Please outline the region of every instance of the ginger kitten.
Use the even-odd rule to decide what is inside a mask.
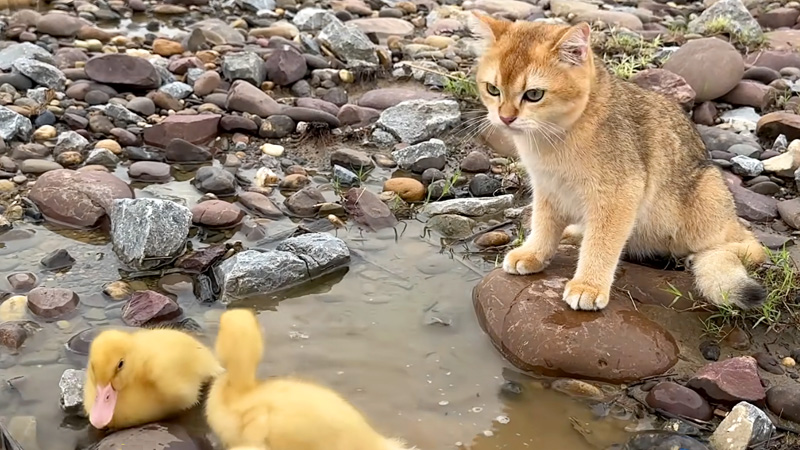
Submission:
[[[767,256],[753,234],[739,223],[732,196],[719,170],[709,162],[702,138],[677,104],[665,97],[614,77],[590,49],[590,28],[585,22],[574,26],[499,20],[475,13],[473,28],[485,38],[486,50],[478,62],[476,81],[491,124],[507,133],[513,140],[533,186],[531,234],[523,244],[506,255],[502,267],[510,274],[532,274],[546,269],[562,238],[581,242],[577,271],[566,285],[562,298],[575,310],[601,310],[608,304],[612,282],[623,249],[633,256],[686,256],[699,292],[716,304],[734,304],[747,309],[761,305],[767,296],[764,287],[749,277],[745,267],[763,263]]]

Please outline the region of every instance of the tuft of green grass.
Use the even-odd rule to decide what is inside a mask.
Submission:
[[[623,79],[628,79],[639,71],[656,66],[656,55],[661,46],[661,41],[659,37],[651,41],[647,41],[635,34],[628,32],[618,32],[614,31],[595,49],[609,67],[614,74]]]
[[[747,33],[738,31],[730,18],[726,17],[716,17],[705,24],[705,34],[713,36],[726,35],[729,37],[729,41],[733,44],[742,47],[747,51],[751,51],[761,49],[767,44],[767,40],[763,33]]]
[[[458,73],[460,74],[452,74],[444,77],[444,90],[459,99],[466,100],[473,100],[478,99],[479,95],[477,84],[474,79],[465,75]]]

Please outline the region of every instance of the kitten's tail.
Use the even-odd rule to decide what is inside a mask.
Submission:
[[[695,276],[695,284],[702,295],[717,305],[736,305],[743,309],[750,309],[757,308],[763,305],[767,297],[767,292],[761,284],[749,276],[742,258],[750,265],[763,263],[765,258],[763,251],[757,242],[751,243],[733,243],[722,247],[704,251],[691,256],[689,260],[691,269]]]
[[[246,391],[256,386],[256,370],[263,353],[263,344],[261,331],[255,315],[247,309],[231,309],[222,314],[220,318],[220,324],[215,349],[221,363],[227,372],[228,388]]]

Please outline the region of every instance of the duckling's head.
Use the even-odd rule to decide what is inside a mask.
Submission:
[[[88,366],[94,377],[97,391],[94,405],[91,409],[89,418],[92,425],[100,430],[105,427],[112,421],[118,393],[130,382],[130,370],[126,370],[126,359],[132,346],[132,338],[130,334],[117,330],[108,330],[99,334],[93,341],[90,348]]]

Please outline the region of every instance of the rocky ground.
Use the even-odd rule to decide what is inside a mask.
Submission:
[[[54,1],[49,4],[7,0],[8,14],[0,17],[0,243],[7,249],[0,314],[0,366],[14,369],[52,329],[70,332],[77,321],[91,326],[73,333],[65,348],[51,349],[53,361],[76,358],[59,383],[64,426],[84,430],[86,421],[80,417],[81,368],[91,338],[106,324],[139,327],[166,323],[200,333],[202,317],[167,288],[169,276],[185,276],[199,304],[223,306],[260,297],[280,297],[342,274],[354,260],[372,261],[353,243],[401,236],[407,227],[424,222],[423,238],[483,279],[473,293],[478,322],[498,350],[518,369],[545,377],[544,385],[589,405],[598,420],[623,413],[635,434],[615,448],[636,449],[675,448],[694,449],[797,448],[800,417],[797,328],[798,278],[792,255],[800,221],[800,83],[800,3],[712,0],[703,2],[456,0],[333,0],[319,4],[292,0]],[[773,252],[773,262],[756,274],[772,292],[765,309],[751,313],[707,308],[691,294],[691,281],[678,265],[650,267],[624,262],[611,306],[600,314],[570,312],[557,296],[575,264],[575,251],[567,247],[545,275],[512,278],[495,269],[504,252],[523,240],[529,188],[506,138],[486,128],[471,77],[478,42],[466,27],[471,8],[511,19],[594,23],[593,45],[616,75],[676,99],[697,124],[713,161],[724,170],[740,216]],[[183,449],[205,448],[209,444],[171,423],[89,439],[85,445],[101,450],[132,442],[179,442]],[[47,448],[55,443],[37,441],[36,417],[15,415],[7,420],[7,448]],[[110,245],[111,255],[92,256],[36,239],[50,229],[76,240]],[[89,259],[97,271],[75,282],[69,271]],[[603,448],[583,424],[572,423],[589,448]],[[500,392],[514,397],[529,380],[507,380]],[[41,254],[34,260],[13,255],[26,244]],[[448,317],[428,316],[428,324],[452,325]]]

